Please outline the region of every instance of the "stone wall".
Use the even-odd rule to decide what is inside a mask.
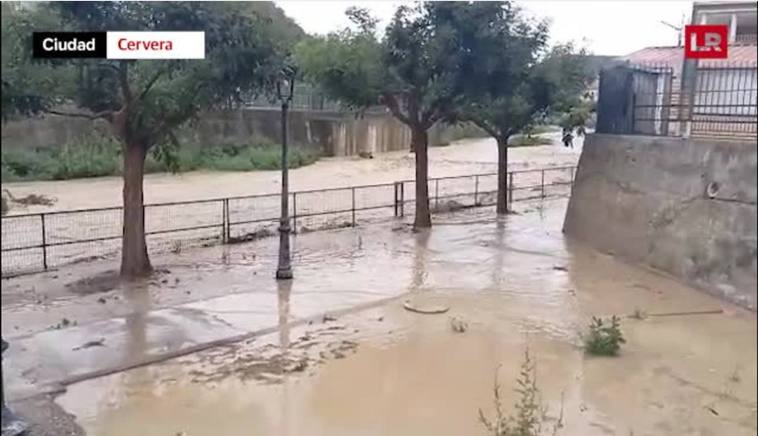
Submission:
[[[757,266],[756,255],[757,226],[756,222],[757,150],[756,141],[654,137],[592,134],[586,138],[564,224],[564,231],[568,236],[584,241],[597,248],[669,273],[698,288],[755,310]]]
[[[410,132],[408,128],[387,113],[370,113],[358,118],[355,114],[320,111],[306,111],[292,110],[289,117],[290,139],[293,144],[319,150],[324,156],[338,156],[355,155],[362,151],[376,153],[398,150],[409,150]],[[197,121],[183,128],[179,135],[181,142],[190,146],[208,146],[228,144],[242,144],[264,138],[276,143],[281,140],[280,113],[279,109],[254,108],[204,113]],[[67,143],[74,143],[84,136],[94,134],[108,134],[108,126],[105,122],[51,115],[44,118],[27,119],[7,122],[2,125],[2,144],[9,149],[36,147],[59,147]],[[440,140],[440,129],[436,126],[430,130],[430,145],[436,145]]]

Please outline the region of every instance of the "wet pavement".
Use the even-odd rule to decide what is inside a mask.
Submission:
[[[91,435],[436,435],[485,434],[477,410],[492,414],[493,380],[498,373],[506,406],[516,400],[512,388],[526,346],[537,363],[538,382],[551,416],[557,415],[563,397],[565,427],[559,435],[747,435],[756,433],[756,316],[654,272],[628,264],[568,240],[560,233],[566,200],[518,205],[521,212],[496,221],[491,208],[439,215],[431,232],[414,233],[400,223],[297,235],[295,280],[286,286],[272,280],[276,245],[274,240],[194,250],[154,260],[163,271],[151,281],[129,287],[108,281],[108,275],[85,266],[65,274],[49,274],[3,283],[3,332],[13,332],[5,367],[16,376],[10,384],[11,395],[24,395],[63,381],[69,385],[56,401]],[[622,328],[628,342],[618,358],[590,358],[580,349],[581,335],[592,316],[606,316],[623,315]],[[417,304],[446,305],[449,313],[423,316],[403,309],[405,299]],[[178,358],[90,379],[94,375],[171,356]],[[468,326],[464,334],[452,331],[451,318],[464,320]],[[723,313],[682,316],[683,312],[718,310]],[[651,315],[641,320],[626,317],[637,310]],[[198,350],[210,342],[219,346],[180,356],[184,350]],[[83,282],[81,278],[100,274],[101,280]]]

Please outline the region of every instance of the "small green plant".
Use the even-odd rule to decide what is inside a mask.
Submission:
[[[504,412],[498,378],[495,378],[494,393],[495,419],[491,420],[485,416],[483,411],[479,408],[479,420],[492,436],[542,436],[547,434],[555,436],[563,426],[563,399],[561,403],[560,414],[548,431],[545,426],[547,419],[547,409],[542,403],[536,380],[536,366],[527,349],[521,367],[515,391],[519,394],[519,398],[514,406],[515,412],[508,415]]]
[[[618,353],[622,344],[626,343],[620,328],[620,317],[613,315],[609,321],[593,316],[592,321],[589,327],[589,333],[584,339],[584,346],[585,350],[588,354],[604,356],[616,356]]]

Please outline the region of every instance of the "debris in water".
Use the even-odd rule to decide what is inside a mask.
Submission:
[[[103,338],[99,338],[101,339],[86,342],[86,343],[80,346],[74,348],[71,350],[75,351],[92,347],[99,347],[104,346],[105,339]]]
[[[101,297],[97,299],[98,303],[104,304],[106,303],[106,299],[103,297]]]
[[[285,372],[300,372],[304,371],[307,367],[308,363],[307,359],[302,359],[294,364],[292,367],[288,368],[285,369]]]
[[[568,270],[567,267],[563,266],[553,266],[554,271],[555,270],[562,271],[566,271]]]
[[[717,416],[719,416],[719,413],[713,408],[709,406],[706,406],[704,407],[714,415]]]
[[[454,317],[450,319],[450,324],[453,331],[457,333],[462,333],[466,332],[468,328],[468,324],[464,321],[458,317]]]
[[[628,319],[629,318],[640,320],[645,320],[648,316],[647,312],[641,309],[637,308],[636,308],[632,314],[628,315]]]
[[[657,313],[648,314],[648,316],[653,317],[659,317],[678,316],[699,315],[716,314],[720,314],[724,313],[723,309],[716,309],[712,310],[692,311],[675,312]]]
[[[337,318],[336,317],[325,314],[322,319],[323,324],[324,323],[332,321],[336,321]]]
[[[417,313],[424,314],[439,314],[446,313],[450,308],[446,306],[432,306],[424,307],[420,308],[413,305],[410,300],[406,300],[403,306],[406,310]]]

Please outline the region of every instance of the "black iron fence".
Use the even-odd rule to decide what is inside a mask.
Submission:
[[[2,216],[2,277],[48,270],[70,264],[117,257],[120,252],[123,219],[121,207],[104,208]],[[259,239],[277,234],[280,202],[280,194],[265,194],[145,205],[147,243],[150,253],[178,252],[187,247],[234,243]],[[352,226],[364,223],[411,215],[415,200],[413,180],[404,180],[392,183],[298,191],[291,194],[290,208],[291,224],[295,233]],[[496,201],[497,173],[435,178],[429,180],[430,206],[433,214],[465,208],[494,205]],[[570,193],[575,167],[569,166],[508,172],[510,202],[566,196]]]
[[[659,135],[668,136],[723,136],[755,138],[758,133],[758,66],[751,64],[708,63],[694,67],[691,85],[685,87],[677,69],[667,65],[619,65],[601,72],[599,95],[597,133],[603,133]]]

